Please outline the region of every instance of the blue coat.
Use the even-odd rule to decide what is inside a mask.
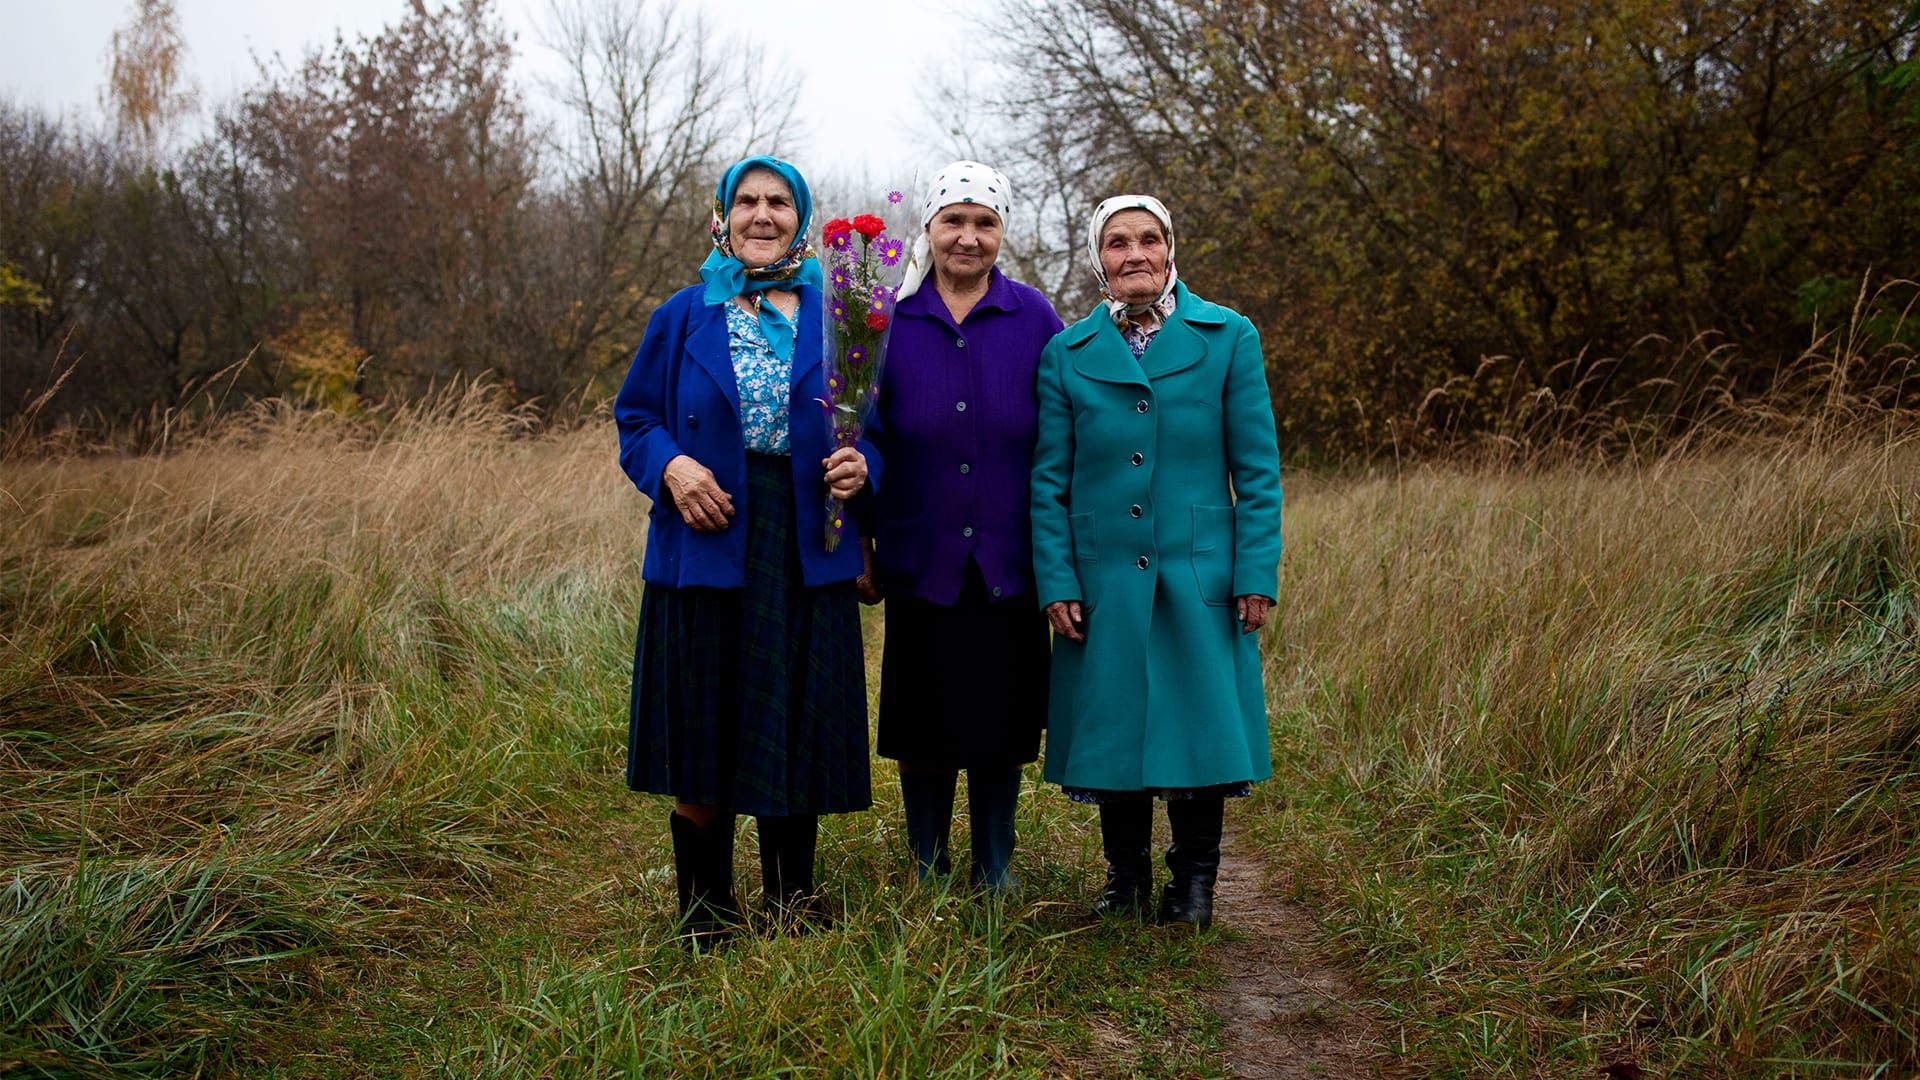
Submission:
[[[1107,790],[1197,787],[1267,778],[1272,772],[1257,635],[1240,634],[1233,601],[1240,595],[1275,596],[1280,550],[1281,487],[1275,425],[1257,331],[1245,317],[1189,293],[1181,284],[1172,316],[1137,361],[1104,307],[1055,336],[1041,356],[1038,385],[1039,431],[1032,476],[1032,522],[1039,603],[1079,599],[1085,612],[1085,643],[1055,637],[1045,777],[1052,783]]]
[[[651,499],[649,533],[642,574],[646,582],[676,587],[743,588],[746,584],[746,451],[740,416],[740,401],[728,342],[725,305],[705,305],[700,284],[681,290],[654,311],[614,406],[621,466],[639,490]],[[862,570],[860,546],[851,521],[838,550],[828,553],[823,542],[827,491],[821,461],[832,453],[832,439],[822,401],[825,397],[821,292],[812,287],[802,287],[789,404],[797,541],[804,582],[808,587],[854,579]],[[728,528],[711,534],[689,528],[661,482],[665,464],[684,453],[710,470],[721,488],[733,498],[736,515]],[[878,489],[883,464],[873,447],[863,440],[857,445],[868,461],[868,490]]]

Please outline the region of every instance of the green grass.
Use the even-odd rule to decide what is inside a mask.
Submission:
[[[1085,918],[1100,866],[1092,815],[1029,775],[1016,866],[1026,888],[1005,908],[910,884],[892,769],[876,764],[874,812],[829,819],[819,851],[839,926],[811,938],[747,938],[719,957],[690,956],[670,938],[673,897],[665,801],[623,790],[624,724],[644,519],[602,429],[534,436],[470,398],[374,425],[268,409],[158,457],[62,456],[0,464],[0,1075],[31,1076],[794,1076],[1217,1077],[1231,1074],[1197,990],[1220,982],[1206,939]],[[1314,907],[1389,1019],[1380,1037],[1422,1075],[1566,1077],[1627,1057],[1660,1076],[1899,1076],[1920,1072],[1920,445],[1894,438],[1849,442],[1808,437],[1619,468],[1432,469],[1385,478],[1291,479],[1280,616],[1265,637],[1278,778],[1233,812],[1277,873]],[[752,900],[757,875],[752,826],[741,824],[736,880]]]
[[[1261,834],[1275,844],[1306,842],[1301,879],[1442,1074],[1565,1077],[1625,1058],[1666,1076],[1904,1076],[1920,1068],[1920,495],[1920,445],[1904,443],[1765,446],[1638,469],[1494,475],[1443,471],[1311,490],[1297,503],[1271,671],[1284,781],[1265,788]]]
[[[344,427],[297,413],[267,413],[161,458],[70,457],[8,462],[0,501],[19,508],[0,532],[0,1016],[0,1074],[31,1076],[922,1076],[1223,1076],[1212,1025],[1186,990],[1211,978],[1197,942],[1141,926],[1097,926],[1083,915],[1098,860],[1088,812],[1037,789],[1023,808],[1025,894],[1005,909],[909,885],[892,770],[876,768],[877,812],[829,820],[821,841],[822,879],[841,915],[837,930],[807,939],[745,940],[721,958],[689,956],[672,938],[673,892],[665,800],[626,793],[621,775],[644,506],[618,474],[604,430],[531,439],[470,400],[378,427]],[[742,823],[737,878],[750,897],[757,885],[753,830]]]

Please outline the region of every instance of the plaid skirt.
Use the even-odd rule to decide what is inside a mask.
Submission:
[[[795,536],[794,491],[788,457],[749,453],[744,522],[748,532],[744,590],[646,585],[636,643],[630,714],[627,779],[630,788],[760,817],[861,811],[871,805],[865,674],[857,598],[852,581],[810,588],[803,584],[797,544],[821,539]]]

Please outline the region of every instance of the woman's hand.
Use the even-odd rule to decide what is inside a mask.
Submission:
[[[1044,612],[1056,635],[1077,643],[1085,641],[1083,610],[1080,601],[1056,601],[1045,606]]]
[[[884,592],[879,583],[875,570],[875,551],[873,539],[863,536],[861,540],[863,567],[861,572],[855,579],[857,596],[861,603],[871,606],[880,603],[884,598]]]
[[[825,479],[831,494],[842,501],[849,500],[865,486],[868,473],[866,460],[856,447],[841,447],[822,462],[825,472]]]
[[[700,532],[716,532],[726,529],[735,512],[731,497],[720,488],[711,471],[689,456],[682,454],[671,459],[662,470],[662,482],[672,501],[689,527]]]
[[[1249,594],[1236,598],[1236,611],[1243,634],[1255,632],[1265,626],[1269,619],[1274,599],[1262,596]]]

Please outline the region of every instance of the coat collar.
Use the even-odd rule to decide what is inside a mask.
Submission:
[[[958,328],[939,293],[936,277],[930,272],[927,279],[915,293],[900,301],[896,310],[897,314],[936,319]],[[1016,313],[1022,309],[1021,299],[1011,280],[996,266],[989,268],[989,287],[968,315],[991,310]]]
[[[709,305],[696,300],[691,317],[686,347],[694,362],[709,374],[738,414],[741,407],[727,329],[727,304]],[[808,285],[799,288],[800,303],[797,314],[795,345],[790,385],[801,386],[822,362],[822,299],[820,291]]]
[[[1089,315],[1062,332],[1062,343],[1073,353],[1075,370],[1084,377],[1105,382],[1141,384],[1199,364],[1207,354],[1207,332],[1224,324],[1227,316],[1222,308],[1191,293],[1184,282],[1175,283],[1176,308],[1164,327],[1157,333],[1144,356],[1137,360],[1104,306],[1098,307]]]

